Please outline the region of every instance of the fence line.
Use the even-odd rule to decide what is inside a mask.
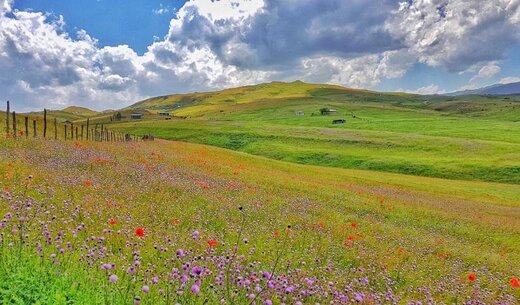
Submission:
[[[95,127],[91,129],[90,118],[87,118],[85,127],[84,123],[79,125],[66,121],[60,124],[56,118],[53,118],[54,140],[58,140],[58,130],[63,128],[63,139],[66,140],[106,142],[136,142],[141,141],[154,140],[154,137],[150,135],[140,136],[133,134],[112,131],[102,124],[95,123]],[[29,116],[24,116],[23,121],[25,129],[24,131],[17,129],[17,119],[16,112],[10,110],[10,102],[7,100],[6,119],[6,136],[15,138],[25,136],[27,139],[30,135],[29,128]],[[48,109],[43,109],[43,130],[42,134],[44,139],[47,138],[48,125],[47,124],[47,119]],[[33,125],[32,136],[37,138],[37,128],[38,126],[37,119],[33,119]],[[67,131],[70,126],[70,135]],[[98,125],[100,125],[100,130],[98,130]],[[87,134],[84,136],[84,131]],[[12,119],[10,118],[12,114]]]

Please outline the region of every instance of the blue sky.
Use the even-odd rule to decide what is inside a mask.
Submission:
[[[187,2],[182,0],[0,0],[0,100],[11,99],[23,110],[81,105],[96,109],[121,108],[148,97],[167,94],[214,90],[277,80],[337,84],[349,87],[388,91],[403,91],[424,94],[436,94],[479,87],[501,82],[520,81],[520,1],[502,0],[411,0],[402,2],[398,0],[192,0]]]
[[[13,8],[21,10],[30,10],[46,12],[56,15],[61,15],[65,18],[66,24],[65,30],[74,38],[77,30],[84,29],[93,37],[99,40],[100,46],[113,46],[126,44],[133,48],[138,54],[143,54],[154,41],[154,36],[161,38],[167,34],[170,20],[174,17],[176,10],[184,5],[185,1],[181,0],[172,0],[166,1],[162,0],[21,0],[14,2]]]

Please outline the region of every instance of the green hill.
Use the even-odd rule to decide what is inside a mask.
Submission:
[[[414,175],[467,180],[477,180],[512,183],[520,183],[520,96],[463,96],[459,97],[414,95],[402,93],[387,93],[352,89],[331,85],[309,84],[297,81],[290,83],[277,82],[229,89],[214,92],[171,95],[147,99],[121,110],[121,120],[114,120],[115,112],[99,114],[90,118],[91,123],[103,124],[114,130],[140,135],[151,134],[160,138],[212,145],[289,162],[333,167],[365,169]],[[136,120],[129,118],[132,112],[144,113],[144,119]],[[337,110],[329,115],[321,115],[322,108]],[[81,125],[87,118],[76,116],[76,122]],[[345,120],[345,124],[333,124],[333,120]],[[171,116],[159,115],[165,111]]]

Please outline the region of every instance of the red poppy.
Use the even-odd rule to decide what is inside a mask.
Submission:
[[[476,280],[477,276],[473,273],[469,273],[468,276],[468,280],[472,282]]]
[[[321,230],[323,230],[325,226],[323,222],[321,222],[318,224],[318,228]]]
[[[109,224],[111,225],[115,225],[117,222],[114,218],[110,218],[108,221]]]
[[[514,277],[513,276],[510,280],[510,283],[513,288],[520,288],[520,282],[518,278]]]
[[[172,221],[173,224],[176,225],[180,224],[180,220],[176,218],[173,218]]]
[[[24,131],[19,131],[19,135],[22,136],[24,135]]]
[[[351,225],[353,228],[357,228],[357,223],[353,222],[352,221]]]
[[[86,186],[91,186],[92,182],[90,180],[86,180],[85,183]]]
[[[344,241],[343,246],[351,248],[349,247],[352,247],[352,244],[349,242],[345,242]]]
[[[279,237],[280,235],[281,234],[277,231],[275,231],[274,234],[275,237]]]
[[[235,174],[235,176],[239,174],[236,170],[233,174],[234,176]]]
[[[350,241],[352,241],[356,238],[352,235],[349,235],[347,239]]]
[[[137,227],[135,231],[135,234],[139,237],[143,237],[145,232],[144,233],[144,229],[141,227]]]
[[[208,240],[207,242],[210,247],[214,247],[218,246],[218,242],[214,240]]]

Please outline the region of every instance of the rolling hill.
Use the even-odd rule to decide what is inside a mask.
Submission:
[[[478,180],[520,183],[520,127],[520,96],[495,97],[491,96],[426,96],[396,93],[386,93],[351,89],[335,86],[294,82],[290,83],[275,82],[266,84],[229,89],[215,92],[163,96],[142,101],[122,110],[123,120],[110,122],[109,116],[91,118],[91,122],[102,123],[115,130],[139,134],[151,134],[159,138],[213,145],[279,160],[323,166],[365,169],[425,176],[470,180]],[[144,113],[144,120],[134,120],[129,118],[131,112]],[[335,114],[321,115],[321,108],[336,109]],[[346,124],[331,124],[334,119],[346,120]],[[159,115],[158,112],[168,112],[170,116]]]
[[[336,86],[304,83],[298,81],[290,83],[275,82],[204,93],[180,94],[151,98],[115,112],[105,112],[89,116],[91,112],[75,108],[48,114],[64,120],[73,120],[76,126],[84,124],[88,116],[91,124],[102,124],[112,130],[140,135],[149,134],[159,138],[212,145],[284,161],[322,166],[364,169],[413,175],[466,180],[479,180],[520,184],[520,95],[502,96],[426,96],[398,93],[388,93],[352,89]],[[144,120],[134,120],[129,117],[132,112],[144,113]],[[323,108],[337,110],[329,115],[320,115]],[[345,124],[333,124],[334,120],[345,120]],[[113,119],[118,111],[122,115],[120,120]],[[165,112],[170,116],[159,115]]]

